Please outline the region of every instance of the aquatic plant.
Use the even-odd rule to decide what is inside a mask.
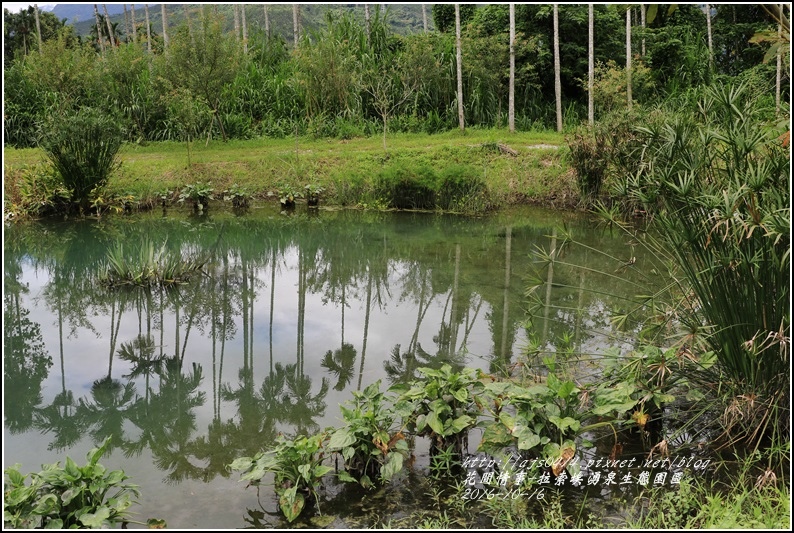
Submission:
[[[207,183],[198,182],[194,184],[188,184],[181,190],[177,202],[182,203],[188,201],[192,204],[195,210],[201,211],[208,206],[209,201],[214,199],[213,195],[214,189]]]
[[[146,287],[159,285],[166,286],[181,284],[188,282],[191,277],[201,272],[210,256],[201,256],[184,258],[181,253],[168,251],[165,241],[158,249],[153,241],[144,238],[138,246],[132,247],[131,251],[125,251],[123,243],[119,242],[108,251],[105,262],[100,265],[98,276],[100,283],[112,287],[125,286],[123,285]]]
[[[233,207],[240,209],[249,207],[252,195],[247,188],[234,184],[223,192],[223,201],[231,201]]]
[[[340,407],[345,425],[332,433],[328,445],[328,451],[339,451],[345,460],[346,472],[339,473],[339,478],[344,481],[358,481],[363,487],[371,487],[373,478],[379,476],[381,481],[388,481],[401,470],[408,448],[403,431],[393,429],[398,416],[393,407],[393,398],[380,391],[380,380],[359,391],[353,391],[353,399]]]
[[[319,500],[317,491],[323,477],[334,469],[322,464],[327,448],[327,434],[323,433],[309,437],[302,436],[290,441],[281,435],[274,449],[256,454],[255,456],[238,458],[228,466],[229,470],[241,473],[240,481],[247,480],[253,485],[258,485],[266,473],[274,473],[275,491],[279,498],[279,507],[289,522],[295,521],[306,505],[306,496],[312,496],[319,505]]]
[[[71,458],[67,458],[64,468],[58,463],[43,466],[43,471],[26,475],[20,473],[18,464],[4,470],[4,526],[16,528],[104,528],[131,522],[128,509],[136,502],[133,498],[140,497],[138,486],[125,482],[129,479],[122,470],[108,471],[98,462],[107,449],[110,442],[109,436],[101,446],[88,452],[86,466],[79,467]],[[150,525],[164,526],[164,522],[157,520],[149,520]],[[31,483],[26,484],[29,475]]]

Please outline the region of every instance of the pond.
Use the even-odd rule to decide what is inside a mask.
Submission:
[[[386,385],[411,380],[420,366],[472,366],[491,373],[506,373],[532,345],[547,353],[593,354],[575,361],[582,376],[598,373],[598,358],[609,346],[631,348],[632,337],[616,338],[608,319],[637,290],[632,281],[642,269],[628,268],[616,275],[613,257],[641,266],[643,257],[625,235],[607,233],[586,216],[527,207],[477,218],[414,212],[304,211],[287,215],[263,206],[241,214],[215,210],[199,215],[177,209],[95,220],[30,222],[6,226],[4,244],[4,468],[20,462],[24,473],[72,456],[81,465],[88,450],[112,435],[110,450],[101,461],[108,469],[122,468],[142,492],[135,518],[155,517],[182,528],[238,528],[257,524],[277,508],[272,492],[247,487],[225,469],[236,457],[249,456],[272,445],[278,434],[310,433],[340,423],[339,407],[352,393],[380,379]],[[107,289],[97,282],[97,273],[109,249],[119,242],[131,247],[146,239],[183,254],[210,253],[203,275],[174,290]],[[368,526],[366,506],[337,489],[335,499],[322,506],[342,527]],[[550,269],[542,264],[543,254],[562,245],[566,233],[587,245],[567,248],[562,263]],[[542,281],[535,306],[525,292],[536,278]],[[421,505],[404,489],[400,505]],[[426,450],[418,449],[417,470],[427,466]],[[564,263],[587,264],[588,270],[568,268]]]

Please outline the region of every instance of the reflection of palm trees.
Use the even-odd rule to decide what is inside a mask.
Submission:
[[[130,382],[123,384],[119,381],[108,377],[94,381],[91,388],[91,395],[92,401],[88,402],[81,397],[79,403],[77,416],[81,418],[80,422],[89,428],[89,432],[93,440],[98,443],[103,441],[108,437],[114,437],[108,448],[110,452],[118,443],[123,441],[124,430],[123,425],[132,402],[136,395],[135,384]]]
[[[79,411],[71,391],[64,390],[56,396],[51,404],[37,411],[36,416],[36,426],[44,433],[53,432],[54,438],[48,446],[48,450],[60,451],[69,448],[84,436],[87,425],[83,417],[79,416]]]
[[[150,393],[148,401],[142,399],[136,402],[128,417],[141,431],[140,437],[135,441],[127,441],[125,451],[128,455],[141,452],[145,446],[150,446],[156,467],[167,471],[166,480],[170,482],[179,482],[187,478],[202,479],[204,475],[204,470],[190,462],[192,445],[190,438],[196,427],[194,409],[203,405],[205,401],[205,394],[197,390],[202,380],[201,367],[194,363],[190,372],[182,373],[179,358],[171,357],[166,359],[158,393]]]
[[[319,429],[319,425],[313,420],[324,415],[326,407],[325,400],[329,387],[328,378],[322,378],[320,390],[317,394],[312,395],[312,379],[300,372],[297,364],[291,364],[282,370],[285,375],[285,389],[281,397],[282,420],[295,426],[296,434],[307,435],[312,433]],[[277,363],[276,368],[278,373],[281,365]]]
[[[341,392],[350,382],[353,376],[357,352],[351,343],[344,343],[341,348],[333,351],[329,350],[327,351],[321,364],[321,366],[337,377],[337,382],[334,389]]]

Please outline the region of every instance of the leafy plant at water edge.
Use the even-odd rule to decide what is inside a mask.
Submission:
[[[181,190],[177,202],[182,203],[188,201],[192,204],[195,210],[201,211],[208,206],[209,201],[214,199],[213,195],[214,189],[207,183],[198,182],[195,184],[188,184]]]
[[[339,477],[344,481],[359,481],[363,487],[372,487],[372,478],[379,475],[382,481],[388,481],[401,470],[408,447],[402,431],[393,429],[397,416],[391,404],[393,399],[380,391],[380,380],[360,391],[353,391],[354,399],[340,408],[346,425],[332,433],[328,445],[328,451],[340,451],[345,460],[347,473],[340,473]]]
[[[16,528],[104,528],[129,522],[129,509],[134,502],[133,498],[140,496],[137,486],[126,482],[129,478],[120,470],[108,471],[98,462],[110,442],[110,437],[98,448],[92,449],[87,455],[87,464],[81,467],[68,457],[64,468],[58,463],[44,466],[41,472],[29,474],[32,483],[26,485],[25,481],[28,476],[19,473],[19,464],[6,469],[4,479],[4,526]]]
[[[279,506],[289,522],[294,522],[306,505],[306,496],[312,496],[319,505],[317,490],[320,485],[322,477],[334,469],[322,464],[327,446],[327,435],[323,434],[307,437],[298,437],[294,440],[289,440],[281,435],[274,450],[259,453],[252,457],[238,458],[228,466],[229,470],[240,472],[242,481],[247,480],[254,485],[258,485],[266,473],[274,473],[275,491],[279,498]]]
[[[158,285],[167,286],[187,283],[191,277],[201,272],[209,257],[200,257],[184,258],[180,252],[169,252],[165,242],[158,248],[151,240],[145,239],[136,247],[126,253],[123,245],[120,241],[108,252],[106,260],[100,267],[99,274],[99,280],[102,284],[112,287],[129,285],[133,286],[148,287]]]
[[[223,191],[223,201],[231,201],[233,208],[248,208],[253,195],[246,188],[238,186],[237,184],[233,184],[230,188]]]
[[[294,187],[291,184],[283,183],[278,186],[277,196],[278,194],[279,201],[282,207],[290,207],[294,206],[295,200],[303,198],[303,191]]]
[[[468,430],[475,426],[478,412],[473,391],[483,386],[477,379],[475,369],[465,368],[459,372],[454,372],[449,364],[444,364],[438,369],[423,367],[418,370],[424,378],[414,382],[401,394],[395,407],[397,411],[403,418],[403,424],[418,434],[430,437],[434,448],[440,450],[452,447],[459,457],[465,452]]]
[[[83,211],[87,211],[90,192],[96,188],[106,185],[109,175],[121,164],[117,155],[123,141],[123,131],[116,120],[104,113],[90,108],[83,108],[76,112],[54,117],[45,127],[40,143],[46,154],[63,179],[65,186],[72,192],[72,201],[78,203]]]
[[[315,206],[319,205],[320,196],[324,193],[325,189],[320,185],[315,182],[305,186],[305,194],[307,201],[307,205],[311,206]]]

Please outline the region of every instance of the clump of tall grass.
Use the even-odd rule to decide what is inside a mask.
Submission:
[[[631,197],[656,217],[656,225],[680,272],[679,285],[686,296],[680,319],[692,331],[706,331],[699,341],[716,354],[719,362],[703,381],[728,385],[728,401],[723,419],[726,436],[758,444],[765,437],[787,438],[790,332],[790,156],[778,139],[780,132],[766,126],[762,118],[765,111],[743,87],[717,85],[705,90],[699,102],[699,113],[695,118],[675,117],[654,127],[637,128],[642,138],[642,160],[629,188]]]
[[[120,162],[117,156],[123,140],[123,131],[118,122],[106,114],[91,108],[83,108],[79,111],[54,118],[47,126],[41,140],[41,146],[63,180],[65,187],[71,191],[72,202],[78,203],[83,212],[88,208],[90,191],[103,187],[107,182],[110,173],[118,167]]]
[[[169,251],[164,243],[158,247],[154,242],[144,239],[139,245],[126,250],[121,242],[117,243],[108,253],[106,260],[100,267],[99,276],[100,283],[109,287],[132,286],[144,287],[161,286],[170,286],[187,283],[191,277],[200,273],[209,257],[183,257],[181,253]]]

